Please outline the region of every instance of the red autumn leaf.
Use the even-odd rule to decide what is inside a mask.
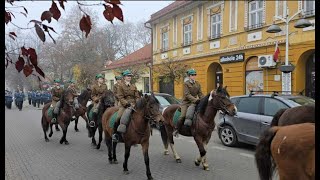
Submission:
[[[21,46],[22,55],[27,56],[29,55],[28,50],[23,46],[22,48]]]
[[[51,19],[53,15],[50,11],[44,11],[41,16],[41,21],[47,20],[49,24],[51,21]]]
[[[45,42],[45,36],[44,32],[38,24],[35,24],[35,26],[36,32],[40,39],[44,42]]]
[[[58,22],[59,17],[60,19],[61,13],[56,4],[53,0],[52,3],[52,4],[50,9],[48,10],[52,13],[54,20],[55,18]]]
[[[19,73],[23,68],[25,63],[25,62],[23,58],[23,57],[20,56],[18,59],[18,60],[15,64],[15,66]]]
[[[28,49],[29,58],[31,62],[34,66],[37,66],[37,55],[35,49],[31,48]]]
[[[51,39],[53,40],[54,44],[56,44],[56,42],[49,32],[48,30],[48,33]]]
[[[105,6],[105,10],[104,10],[103,14],[106,19],[112,23],[112,22],[114,18],[114,17],[111,6],[109,6],[103,5]]]
[[[5,11],[5,23],[8,24],[11,20],[11,14],[9,12]]]
[[[23,72],[27,78],[30,74],[32,74],[33,71],[32,66],[28,65],[25,65],[23,68]]]
[[[65,8],[63,2],[66,2],[66,0],[59,0],[60,7],[64,9],[65,11]]]
[[[105,2],[112,4],[121,4],[120,0],[105,0]]]
[[[38,72],[44,79],[45,77],[45,75],[43,71],[37,66],[35,66],[36,72]]]
[[[14,41],[15,39],[15,37],[13,35],[9,34],[9,37],[13,39]]]
[[[41,24],[42,22],[35,20],[30,20],[30,22],[28,24],[32,22],[36,24]]]
[[[91,28],[91,24],[92,26],[91,22],[90,17],[88,14],[87,16],[83,16],[80,21],[80,29],[81,31],[85,31],[86,32],[86,36],[85,34],[86,38],[90,32]]]
[[[123,22],[123,14],[121,9],[118,5],[114,4],[113,5],[113,15],[119,19],[119,20]]]

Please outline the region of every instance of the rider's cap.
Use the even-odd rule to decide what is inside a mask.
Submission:
[[[97,74],[95,78],[96,79],[103,78],[104,80],[104,76],[101,74]]]
[[[196,75],[197,74],[195,70],[193,69],[189,69],[187,72],[188,75]]]
[[[121,80],[122,78],[122,76],[120,75],[116,76],[115,77],[116,80]]]
[[[60,79],[55,79],[54,82],[56,83],[60,83]]]
[[[123,71],[122,74],[124,76],[133,76],[133,75],[130,70],[126,69],[128,70]]]

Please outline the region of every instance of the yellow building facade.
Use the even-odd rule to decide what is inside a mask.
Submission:
[[[298,19],[305,18],[314,24],[315,1],[261,1],[176,1],[159,11],[153,14],[148,22],[152,26],[153,58],[153,66],[159,66],[163,60],[169,58],[189,65],[197,71],[197,79],[202,86],[202,92],[207,93],[216,88],[218,83],[228,86],[228,90],[231,96],[247,94],[251,90],[282,91],[282,74],[278,68],[285,60],[285,45],[286,39],[284,22],[274,18],[275,15],[284,17],[287,13],[290,17],[301,9],[301,13],[293,18],[289,25],[289,62],[295,66],[291,79],[291,91],[305,91],[307,96],[314,92],[314,63],[315,35],[314,26],[298,29],[293,26]],[[181,83],[173,82],[173,94],[178,98],[183,97],[183,79]],[[158,76],[162,75],[154,73],[153,86],[154,91],[164,91]],[[283,31],[273,34],[265,32],[272,23],[279,25]],[[273,61],[276,45],[278,44],[280,52],[277,64]],[[289,11],[285,10],[287,6]]]

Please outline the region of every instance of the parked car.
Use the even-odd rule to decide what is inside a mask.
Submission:
[[[163,113],[164,109],[173,104],[182,104],[180,103],[182,102],[173,96],[169,94],[163,93],[154,93],[155,96],[160,103],[160,107],[159,111]],[[145,93],[143,94],[152,95],[149,93]]]
[[[281,95],[273,94],[271,95],[258,94],[254,95],[249,95],[237,96],[231,97],[231,101],[237,106],[238,113],[233,117],[227,115],[223,116],[220,112],[218,119],[216,116],[217,124],[217,129],[218,135],[222,143],[226,146],[236,146],[238,142],[255,145],[259,142],[259,138],[261,134],[265,129],[269,128],[274,115],[279,110],[283,108],[290,108],[303,105],[315,105],[315,100],[304,96],[296,95]]]

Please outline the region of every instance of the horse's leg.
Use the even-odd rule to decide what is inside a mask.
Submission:
[[[168,128],[169,131],[167,131],[169,143],[170,143],[170,147],[173,153],[174,157],[175,158],[177,163],[181,163],[181,159],[177,152],[176,151],[174,145],[173,136],[172,132],[173,134],[172,128],[170,128],[172,129]]]
[[[160,131],[161,137],[164,147],[164,155],[169,155],[168,146],[168,136],[165,125],[161,125],[163,126],[160,126]]]
[[[68,145],[68,141],[66,141],[66,134],[67,130],[66,132],[67,129],[66,124],[62,123],[64,122],[59,122],[60,127],[62,128],[63,134],[63,135],[60,140],[60,144],[62,144],[64,141],[66,145],[67,143]]]
[[[99,137],[99,142],[96,148],[96,149],[100,149],[101,144],[102,140],[102,125],[100,125],[102,124],[98,125]]]
[[[79,132],[78,126],[77,128],[79,116],[77,116],[75,120],[75,125],[74,130],[77,132]]]
[[[194,138],[198,147],[200,154],[200,155],[195,161],[195,165],[198,166],[199,166],[201,162],[203,162],[203,159],[206,159],[206,148],[205,150],[206,144],[203,143],[200,139],[195,137],[196,138]],[[203,164],[204,171],[205,170],[209,170],[209,168],[207,162],[201,164]]]
[[[128,165],[128,159],[130,155],[130,153],[131,145],[127,144],[125,144],[125,159],[123,164],[124,174],[129,174],[129,171],[127,165],[128,167],[127,163]]]
[[[148,152],[149,142],[145,142],[147,143],[144,143],[141,145],[142,147],[144,158],[145,163],[146,167],[146,174],[148,178],[148,180],[153,180],[153,176],[152,178],[149,164],[149,157]]]
[[[52,137],[53,132],[52,128],[53,124],[51,122],[50,124],[50,130],[49,137]]]
[[[68,126],[70,122],[67,122],[65,126],[65,128],[64,141],[65,145],[69,145],[69,143],[66,138],[67,130],[68,130]]]
[[[92,135],[93,133],[92,137],[92,141],[91,145],[96,146],[97,144],[96,145],[95,135],[97,127],[93,127],[92,130]]]
[[[111,138],[107,138],[105,134],[105,139],[106,145],[108,149],[108,159],[110,164],[112,164],[112,142]]]
[[[46,133],[48,129],[48,127],[49,125],[44,116],[42,116],[41,124],[42,124],[43,131],[44,133],[45,141],[48,142],[49,140]]]
[[[56,131],[60,131],[60,130],[57,123],[56,125],[55,123],[55,127]]]
[[[114,164],[118,164],[117,157],[116,156],[116,152],[117,142],[112,142],[112,147],[113,153],[112,151],[113,156],[113,158],[112,156],[113,162]]]

